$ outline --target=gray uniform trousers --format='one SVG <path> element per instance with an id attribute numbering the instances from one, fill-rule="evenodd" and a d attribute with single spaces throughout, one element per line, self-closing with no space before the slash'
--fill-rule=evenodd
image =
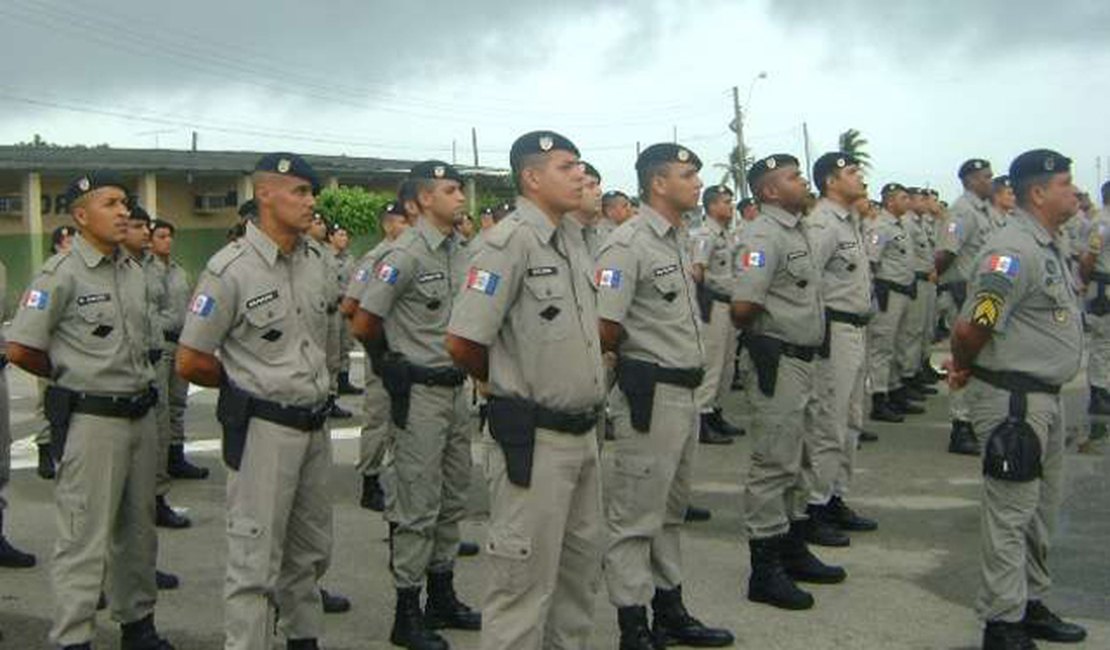
<path id="1" fill-rule="evenodd" d="M 267 650 L 271 648 L 276 608 L 280 612 L 279 631 L 290 639 L 319 638 L 323 632 L 323 617 L 318 582 L 329 566 L 332 544 L 332 509 L 327 481 L 331 472 L 331 441 L 327 428 L 306 432 L 253 417 L 249 424 L 245 448 L 239 471 L 229 470 L 227 482 L 227 525 L 228 561 L 225 585 L 225 650 Z"/>
<path id="2" fill-rule="evenodd" d="M 333 395 L 338 395 L 338 374 L 341 369 L 341 334 L 346 328 L 343 315 L 337 311 L 329 314 L 327 318 L 327 326 L 328 330 L 326 346 L 326 364 L 330 377 L 329 392 Z"/>
<path id="3" fill-rule="evenodd" d="M 901 379 L 909 379 L 918 373 L 922 366 L 922 356 L 927 347 L 924 337 L 924 332 L 928 311 L 927 289 L 934 285 L 924 280 L 916 280 L 917 297 L 908 302 L 904 322 L 896 336 L 895 341 L 897 361 Z"/>
<path id="4" fill-rule="evenodd" d="M 809 503 L 825 506 L 833 496 L 846 496 L 850 484 L 861 425 L 861 407 L 865 374 L 865 328 L 841 322 L 830 322 L 830 355 L 828 359 L 817 359 L 814 371 L 814 388 L 817 406 L 812 418 L 813 426 L 805 428 L 805 445 L 808 461 L 803 470 L 809 492 Z"/>
<path id="5" fill-rule="evenodd" d="M 1051 585 L 1048 561 L 1049 539 L 1054 530 L 1062 492 L 1065 437 L 1062 404 L 1060 396 L 1031 392 L 1027 396 L 1027 421 L 1041 442 L 1043 478 L 1028 482 L 1013 482 L 984 477 L 981 513 L 981 583 L 976 605 L 978 615 L 985 621 L 1019 622 L 1023 617 L 1027 600 L 1045 598 Z M 973 425 L 983 439 L 1007 417 L 1010 393 L 973 379 L 967 390 L 972 391 L 971 412 Z"/>
<path id="6" fill-rule="evenodd" d="M 165 347 L 163 353 L 167 359 L 166 370 L 167 378 L 168 418 L 171 444 L 184 444 L 185 438 L 185 424 L 184 419 L 188 398 L 189 382 L 175 372 L 174 361 L 176 355 L 177 345 Z"/>
<path id="7" fill-rule="evenodd" d="M 174 361 L 173 357 L 164 354 L 154 366 L 155 376 L 155 386 L 158 392 L 158 400 L 154 408 L 158 453 L 156 469 L 157 476 L 156 491 L 157 496 L 164 496 L 168 494 L 172 482 L 167 469 L 168 452 L 172 439 L 169 397 L 170 387 L 170 376 L 173 372 Z"/>
<path id="8" fill-rule="evenodd" d="M 96 607 L 103 583 L 114 621 L 121 623 L 135 622 L 153 613 L 156 600 L 155 565 L 158 544 L 155 528 L 155 483 L 158 446 L 154 412 L 148 412 L 143 418 L 132 420 L 73 413 L 62 458 L 58 465 L 55 492 L 57 535 L 51 568 L 54 597 L 54 618 L 49 640 L 60 646 L 91 642 L 95 635 Z"/>
<path id="9" fill-rule="evenodd" d="M 878 311 L 868 327 L 869 374 L 872 381 L 872 393 L 885 393 L 901 388 L 901 370 L 896 348 L 900 334 L 906 330 L 906 314 L 910 302 L 909 297 L 890 290 L 886 311 Z"/>
<path id="10" fill-rule="evenodd" d="M 609 402 L 614 420 L 614 439 L 603 451 L 603 499 L 608 532 L 608 543 L 604 558 L 605 575 L 611 604 L 617 607 L 648 605 L 656 588 L 670 590 L 682 584 L 681 532 L 690 498 L 693 463 L 697 442 L 698 409 L 691 389 L 661 383 L 656 385 L 650 430 L 644 433 L 632 429 L 627 399 L 617 386 L 610 393 Z"/>
<path id="11" fill-rule="evenodd" d="M 1110 388 L 1110 314 L 1101 316 L 1087 313 L 1085 318 L 1090 330 L 1087 348 L 1089 352 L 1087 370 L 1088 381 L 1090 386 L 1104 389 Z"/>
<path id="12" fill-rule="evenodd" d="M 696 400 L 701 413 L 708 413 L 720 407 L 723 400 L 730 390 L 733 376 L 733 362 L 737 347 L 737 332 L 731 321 L 731 306 L 727 303 L 712 301 L 710 323 L 701 323 L 705 353 L 705 376 L 696 393 Z"/>
<path id="13" fill-rule="evenodd" d="M 464 386 L 454 387 L 413 385 L 411 395 L 411 406 L 406 427 L 393 433 L 394 473 L 392 501 L 387 518 L 395 524 L 390 561 L 397 588 L 423 587 L 426 574 L 453 570 L 460 535 L 459 524 L 466 514 L 466 499 L 471 470 L 470 429 L 473 423 L 468 411 L 469 394 Z"/>
<path id="14" fill-rule="evenodd" d="M 587 647 L 592 627 L 592 616 L 600 579 L 603 532 L 601 517 L 601 475 L 595 432 L 577 435 L 537 429 L 531 483 L 528 489 L 511 484 L 507 477 L 504 453 L 486 434 L 484 471 L 491 495 L 489 533 L 486 547 L 488 582 L 483 605 L 481 650 L 539 650 L 543 648 L 578 649 Z"/>
<path id="15" fill-rule="evenodd" d="M 782 355 L 778 368 L 775 390 L 772 396 L 764 395 L 754 380 L 747 390 L 753 406 L 751 463 L 742 487 L 742 502 L 748 539 L 765 539 L 786 533 L 792 520 L 805 519 L 807 496 L 802 471 L 805 432 L 814 428 L 814 421 L 819 411 L 814 391 L 815 375 L 814 363 Z"/>
<path id="16" fill-rule="evenodd" d="M 390 401 L 379 376 L 373 373 L 368 355 L 365 361 L 364 402 L 364 422 L 360 432 L 358 472 L 362 476 L 379 476 L 385 456 L 391 445 Z"/>

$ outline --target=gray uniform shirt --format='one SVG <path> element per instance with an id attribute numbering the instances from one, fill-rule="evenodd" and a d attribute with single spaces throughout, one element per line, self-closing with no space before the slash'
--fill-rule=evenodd
<path id="1" fill-rule="evenodd" d="M 733 240 L 726 228 L 713 219 L 707 218 L 701 227 L 690 233 L 694 242 L 692 257 L 693 263 L 704 266 L 704 284 L 709 290 L 730 296 L 734 274 L 734 249 Z"/>
<path id="2" fill-rule="evenodd" d="M 601 318 L 621 324 L 627 336 L 620 348 L 620 355 L 670 368 L 693 368 L 702 366 L 704 351 L 698 320 L 694 284 L 690 275 L 689 243 L 686 228 L 675 226 L 648 205 L 644 205 L 637 216 L 630 219 L 614 231 L 603 246 L 597 261 L 598 313 Z"/>
<path id="3" fill-rule="evenodd" d="M 915 273 L 930 273 L 935 267 L 933 249 L 929 239 L 928 226 L 923 216 L 914 212 L 908 212 L 903 218 L 903 222 L 909 235 L 912 244 L 913 256 L 911 265 Z"/>
<path id="4" fill-rule="evenodd" d="M 218 352 L 224 368 L 232 383 L 255 395 L 285 404 L 316 407 L 328 397 L 330 379 L 326 364 L 328 288 L 334 286 L 320 246 L 302 237 L 289 254 L 282 253 L 273 240 L 252 222 L 247 225 L 244 237 L 225 246 L 208 261 L 190 305 L 180 344 L 211 355 Z"/>
<path id="5" fill-rule="evenodd" d="M 821 199 L 806 220 L 805 230 L 814 260 L 814 265 L 820 274 L 820 292 L 826 308 L 862 316 L 871 311 L 871 279 L 867 255 L 861 230 L 859 216 L 848 208 L 828 199 Z"/>
<path id="6" fill-rule="evenodd" d="M 489 391 L 496 396 L 529 399 L 545 407 L 562 411 L 578 412 L 594 408 L 604 399 L 604 389 L 592 262 L 586 250 L 580 224 L 572 218 L 563 218 L 557 226 L 529 200 L 518 196 L 515 211 L 492 229 L 471 260 L 465 285 L 457 297 L 447 329 L 451 334 L 489 347 Z"/>
<path id="7" fill-rule="evenodd" d="M 1082 322 L 1074 288 L 1058 241 L 1030 214 L 1019 208 L 1004 227 L 990 237 L 969 283 L 969 298 L 962 315 L 966 320 L 994 330 L 994 334 L 978 356 L 975 363 L 990 370 L 1022 372 L 1048 383 L 1061 385 L 1071 380 L 1079 370 L 1083 341 Z"/>
<path id="8" fill-rule="evenodd" d="M 162 288 L 164 299 L 159 314 L 163 331 L 180 332 L 184 325 L 186 313 L 191 295 L 191 290 L 186 272 L 181 266 L 171 259 L 164 260 L 154 257 L 153 268 Z"/>
<path id="9" fill-rule="evenodd" d="M 759 216 L 746 227 L 744 240 L 738 252 L 737 273 L 732 294 L 733 302 L 747 302 L 762 305 L 764 309 L 747 330 L 754 334 L 769 336 L 795 345 L 816 346 L 822 343 L 824 336 L 824 308 L 819 294 L 820 280 L 802 219 L 774 205 L 762 204 Z"/>
<path id="10" fill-rule="evenodd" d="M 148 358 L 152 330 L 143 268 L 120 248 L 110 255 L 104 255 L 79 235 L 73 239 L 72 250 L 49 258 L 23 296 L 8 332 L 8 341 L 47 352 L 53 367 L 53 381 L 62 388 L 93 393 L 131 394 L 147 389 L 156 377 Z"/>
<path id="11" fill-rule="evenodd" d="M 955 254 L 956 258 L 940 280 L 947 283 L 968 280 L 975 268 L 975 263 L 987 236 L 992 229 L 987 209 L 987 202 L 968 190 L 953 204 L 949 212 L 949 218 L 940 241 L 940 249 Z"/>
<path id="12" fill-rule="evenodd" d="M 883 210 L 877 219 L 876 226 L 869 239 L 869 260 L 876 265 L 874 278 L 908 286 L 914 282 L 914 256 L 913 245 L 904 223 L 906 216 L 900 219 Z"/>
<path id="13" fill-rule="evenodd" d="M 384 239 L 360 257 L 354 265 L 344 292 L 344 297 L 356 300 L 360 300 L 378 262 L 390 243 L 388 239 Z"/>
<path id="14" fill-rule="evenodd" d="M 455 298 L 466 275 L 466 256 L 453 230 L 447 235 L 437 230 L 428 218 L 422 216 L 416 225 L 402 233 L 383 253 L 360 299 L 360 308 L 383 318 L 385 334 L 391 351 L 401 354 L 410 362 L 419 366 L 438 367 L 451 366 L 452 362 L 445 348 L 446 330 Z"/>

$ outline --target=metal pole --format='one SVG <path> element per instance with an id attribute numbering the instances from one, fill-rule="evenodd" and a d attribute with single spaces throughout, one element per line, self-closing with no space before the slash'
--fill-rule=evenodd
<path id="1" fill-rule="evenodd" d="M 742 109 L 739 102 L 738 86 L 733 86 L 732 91 L 733 97 L 736 140 L 737 164 L 738 170 L 735 175 L 736 181 L 739 186 L 737 189 L 740 193 L 742 198 L 749 198 L 750 196 L 746 175 L 745 163 L 746 155 L 746 149 L 743 138 L 743 116 Z"/>
<path id="2" fill-rule="evenodd" d="M 810 140 L 808 132 L 808 127 L 806 122 L 802 123 L 804 146 L 804 153 L 806 164 L 806 170 L 812 170 L 810 144 Z"/>

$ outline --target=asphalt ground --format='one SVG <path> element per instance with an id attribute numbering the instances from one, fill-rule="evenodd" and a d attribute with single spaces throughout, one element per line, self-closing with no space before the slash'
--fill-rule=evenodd
<path id="1" fill-rule="evenodd" d="M 808 612 L 786 612 L 745 600 L 749 563 L 739 507 L 739 487 L 749 459 L 746 437 L 727 447 L 701 447 L 696 465 L 695 502 L 713 511 L 712 521 L 688 525 L 684 542 L 686 600 L 691 612 L 707 623 L 728 627 L 737 634 L 737 647 L 771 649 L 978 649 L 982 630 L 971 608 L 978 585 L 980 468 L 979 460 L 945 453 L 949 424 L 945 388 L 928 402 L 927 413 L 899 425 L 869 424 L 881 439 L 861 449 L 850 505 L 881 522 L 878 532 L 854 534 L 850 549 L 816 549 L 822 559 L 845 566 L 850 578 L 840 586 L 809 586 L 818 603 Z M 191 395 L 187 419 L 190 459 L 213 469 L 209 480 L 176 482 L 169 499 L 193 520 L 192 529 L 160 532 L 160 567 L 182 577 L 181 589 L 161 593 L 157 611 L 158 628 L 181 650 L 222 648 L 222 595 L 226 546 L 223 534 L 225 473 L 219 458 L 214 391 L 200 390 Z M 335 466 L 331 484 L 334 508 L 334 557 L 323 586 L 351 597 L 353 608 L 348 614 L 327 616 L 322 646 L 331 650 L 388 648 L 394 594 L 387 564 L 386 526 L 380 515 L 358 508 L 359 480 L 355 472 L 359 397 L 345 397 L 343 403 L 357 418 L 333 423 Z M 8 490 L 7 535 L 15 544 L 40 556 L 40 566 L 30 570 L 0 570 L 0 648 L 45 648 L 52 600 L 47 569 L 55 530 L 51 483 L 36 476 L 31 436 L 40 424 L 35 415 L 34 382 L 19 370 L 9 370 L 14 435 L 12 483 Z M 1067 459 L 1065 496 L 1051 558 L 1056 584 L 1049 606 L 1089 627 L 1086 648 L 1110 649 L 1110 459 L 1100 454 L 1077 454 L 1072 444 Z M 479 607 L 485 578 L 481 556 L 458 561 L 456 585 L 464 601 Z M 592 648 L 615 648 L 617 643 L 616 615 L 602 588 L 598 595 Z M 472 483 L 471 513 L 463 528 L 465 540 L 484 540 L 486 499 L 478 471 Z M 1085 426 L 1085 390 L 1078 379 L 1064 391 L 1073 435 Z M 105 612 L 100 614 L 96 648 L 118 648 L 117 628 Z M 733 392 L 725 410 L 731 420 L 745 424 L 743 393 Z M 478 633 L 447 632 L 453 649 L 478 648 Z M 356 381 L 361 381 L 361 362 L 353 362 Z"/>

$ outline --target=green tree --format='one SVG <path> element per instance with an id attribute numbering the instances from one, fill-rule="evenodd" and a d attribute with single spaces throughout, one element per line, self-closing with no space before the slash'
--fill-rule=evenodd
<path id="1" fill-rule="evenodd" d="M 343 227 L 353 236 L 357 236 L 376 233 L 378 226 L 378 216 L 384 207 L 396 197 L 393 193 L 370 192 L 360 187 L 325 188 L 317 198 L 316 209 L 330 221 Z"/>
<path id="2" fill-rule="evenodd" d="M 741 166 L 744 170 L 749 169 L 755 160 L 754 153 L 750 147 L 746 147 L 746 151 L 742 163 L 739 154 L 739 147 L 734 146 L 730 152 L 728 163 L 716 163 L 712 166 L 717 169 L 723 170 L 723 174 L 719 183 L 723 185 L 731 182 L 738 194 L 741 181 Z"/>
<path id="3" fill-rule="evenodd" d="M 865 168 L 870 168 L 871 166 L 869 153 L 864 150 L 868 144 L 867 140 L 863 138 L 859 130 L 855 129 L 849 129 L 839 135 L 839 147 L 840 151 L 851 155 L 860 161 L 860 165 Z"/>

